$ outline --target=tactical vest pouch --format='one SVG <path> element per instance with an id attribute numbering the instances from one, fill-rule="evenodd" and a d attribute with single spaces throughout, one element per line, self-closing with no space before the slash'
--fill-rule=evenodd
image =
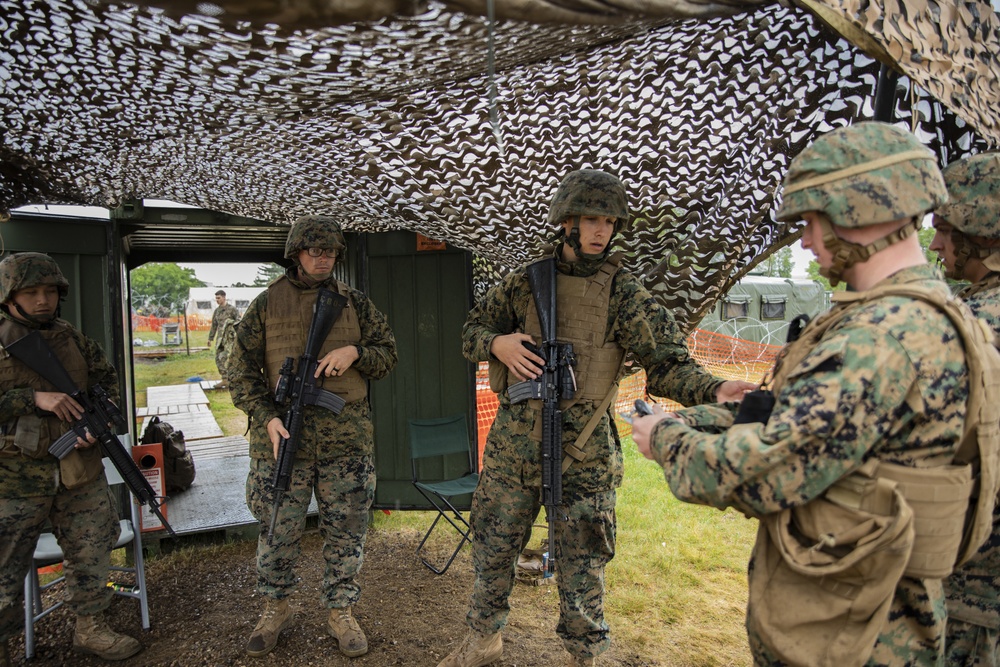
<path id="1" fill-rule="evenodd" d="M 497 394 L 502 394 L 507 389 L 508 377 L 508 370 L 505 364 L 497 360 L 491 359 L 488 363 L 488 370 L 489 386 L 492 391 Z"/>
<path id="2" fill-rule="evenodd" d="M 824 498 L 762 518 L 750 574 L 748 630 L 785 664 L 818 667 L 861 666 L 868 660 L 888 615 L 896 585 L 903 574 L 913 545 L 913 513 L 900 492 L 888 480 L 864 482 L 862 492 L 871 493 L 891 510 L 887 516 L 849 507 Z"/>
<path id="3" fill-rule="evenodd" d="M 36 459 L 47 453 L 47 448 L 41 444 L 41 437 L 42 420 L 37 414 L 29 413 L 18 418 L 16 423 L 13 443 L 22 454 L 30 458 Z"/>
<path id="4" fill-rule="evenodd" d="M 100 448 L 96 443 L 90 447 L 83 449 L 75 449 L 59 461 L 60 475 L 60 481 L 68 489 L 75 489 L 95 480 L 100 477 L 103 472 L 103 465 Z"/>
<path id="5" fill-rule="evenodd" d="M 965 517 L 973 491 L 974 483 L 971 466 L 944 466 L 926 469 L 882 463 L 878 467 L 878 477 L 897 482 L 897 488 L 910 506 L 914 515 L 914 546 L 904 576 L 915 578 L 944 578 L 953 571 L 962 541 L 965 523 L 955 517 Z"/>

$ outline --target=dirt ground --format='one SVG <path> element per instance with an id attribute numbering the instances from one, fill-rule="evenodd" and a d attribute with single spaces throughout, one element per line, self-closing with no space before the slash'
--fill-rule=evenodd
<path id="1" fill-rule="evenodd" d="M 223 547 L 205 547 L 206 558 L 181 558 L 172 553 L 147 562 L 147 578 L 150 602 L 151 630 L 142 632 L 137 600 L 115 596 L 108 616 L 112 627 L 138 637 L 145 647 L 141 653 L 122 663 L 110 663 L 72 651 L 72 617 L 63 606 L 36 625 L 36 657 L 28 664 L 37 667 L 121 664 L 126 667 L 167 666 L 279 666 L 300 667 L 309 665 L 434 666 L 461 640 L 472 579 L 469 549 L 465 549 L 445 575 L 437 576 L 424 567 L 414 553 L 419 537 L 415 534 L 373 531 L 369 536 L 360 582 L 364 591 L 355 612 L 369 640 L 369 654 L 352 660 L 340 655 L 325 629 L 326 612 L 319 603 L 319 586 L 322 574 L 321 543 L 316 533 L 307 534 L 298 570 L 302 583 L 293 600 L 298 622 L 282 634 L 275 651 L 263 658 L 249 658 L 243 648 L 258 619 L 261 603 L 254 593 L 254 542 L 243 542 Z M 512 609 L 504 636 L 504 654 L 495 667 L 537 667 L 563 664 L 565 653 L 554 631 L 558 610 L 556 587 L 517 585 L 511 600 Z M 614 639 L 611 649 L 598 660 L 603 667 L 636 667 L 661 664 Z M 15 666 L 24 664 L 23 634 L 9 643 Z"/>

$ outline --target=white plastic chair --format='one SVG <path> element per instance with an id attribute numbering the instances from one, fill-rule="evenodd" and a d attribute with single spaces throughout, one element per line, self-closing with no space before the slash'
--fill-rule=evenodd
<path id="1" fill-rule="evenodd" d="M 120 519 L 121 534 L 115 545 L 115 549 L 130 546 L 133 567 L 111 566 L 111 572 L 124 572 L 133 574 L 134 585 L 128 586 L 137 590 L 113 590 L 114 594 L 139 600 L 143 630 L 150 629 L 149 613 L 141 535 L 138 503 L 124 486 L 124 482 L 109 458 L 104 458 L 105 473 L 112 490 L 123 490 L 129 506 L 128 517 Z M 64 556 L 53 533 L 45 532 L 40 535 L 34 553 L 32 566 L 25 579 L 25 659 L 32 659 L 35 651 L 35 624 L 63 604 L 61 600 L 44 609 L 41 593 L 65 580 L 62 576 L 41 586 L 37 569 L 63 562 Z M 127 443 L 127 436 L 123 435 L 122 440 Z"/>

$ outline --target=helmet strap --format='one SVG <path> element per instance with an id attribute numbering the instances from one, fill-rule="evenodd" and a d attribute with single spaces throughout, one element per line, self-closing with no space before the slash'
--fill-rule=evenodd
<path id="1" fill-rule="evenodd" d="M 603 259 L 608 255 L 612 241 L 614 237 L 613 233 L 604 251 L 598 254 L 583 253 L 580 238 L 579 226 L 580 216 L 573 216 L 569 219 L 573 222 L 570 232 L 567 237 L 566 242 L 573 250 L 577 258 L 591 261 Z"/>
<path id="2" fill-rule="evenodd" d="M 945 270 L 946 277 L 956 280 L 964 280 L 966 265 L 970 258 L 984 260 L 999 251 L 997 247 L 985 247 L 976 243 L 965 234 L 953 227 L 950 235 L 955 259 L 952 271 Z"/>
<path id="3" fill-rule="evenodd" d="M 60 316 L 61 308 L 61 304 L 57 306 L 55 313 L 50 318 L 43 319 L 33 316 L 24 311 L 22 307 L 19 304 L 12 300 L 10 305 L 14 305 L 13 306 L 24 320 L 36 325 L 43 327 L 51 324 L 54 320 Z"/>
<path id="4" fill-rule="evenodd" d="M 323 274 L 312 274 L 306 271 L 301 264 L 297 264 L 297 271 L 298 277 L 310 286 L 314 286 L 327 280 L 330 279 L 333 274 L 332 269 L 329 273 Z"/>
<path id="5" fill-rule="evenodd" d="M 831 286 L 836 286 L 841 281 L 844 271 L 858 263 L 866 261 L 872 256 L 882 250 L 909 237 L 919 229 L 920 221 L 915 217 L 898 229 L 866 245 L 862 245 L 845 240 L 837 235 L 831 222 L 827 216 L 821 216 L 818 221 L 823 232 L 823 244 L 833 257 L 830 268 L 825 270 L 821 268 L 819 273 L 830 280 Z"/>
<path id="6" fill-rule="evenodd" d="M 566 242 L 573 250 L 578 258 L 583 258 L 582 247 L 580 242 L 579 221 L 579 216 L 572 216 L 570 218 L 572 226 L 566 238 Z"/>

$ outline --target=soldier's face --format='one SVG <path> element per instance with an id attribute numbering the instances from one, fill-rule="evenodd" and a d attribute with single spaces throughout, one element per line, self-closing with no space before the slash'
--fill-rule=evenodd
<path id="1" fill-rule="evenodd" d="M 221 306 L 225 304 L 226 300 L 225 296 L 220 295 L 216 295 L 215 298 L 216 302 L 218 306 Z"/>
<path id="2" fill-rule="evenodd" d="M 589 255 L 598 255 L 604 252 L 608 245 L 614 232 L 616 218 L 605 216 L 580 216 L 579 223 L 579 235 L 582 252 Z M 572 229 L 572 219 L 563 222 L 565 232 L 568 236 Z"/>
<path id="3" fill-rule="evenodd" d="M 328 257 L 325 253 L 317 257 L 311 257 L 306 249 L 299 251 L 298 258 L 301 270 L 314 279 L 326 278 L 330 275 L 333 269 L 336 259 L 335 257 Z"/>
<path id="4" fill-rule="evenodd" d="M 814 211 L 807 211 L 802 214 L 802 219 L 806 221 L 807 225 L 802 234 L 800 242 L 803 249 L 812 252 L 821 269 L 828 270 L 832 265 L 832 255 L 827 249 L 823 241 L 823 230 L 820 224 L 821 213 Z"/>
<path id="5" fill-rule="evenodd" d="M 10 299 L 26 313 L 39 320 L 48 320 L 54 318 L 59 302 L 59 291 L 56 285 L 38 285 L 17 290 Z M 26 321 L 17 309 L 13 308 L 9 310 L 12 316 L 21 321 Z"/>
<path id="6" fill-rule="evenodd" d="M 933 225 L 935 229 L 935 233 L 929 246 L 930 250 L 936 252 L 940 261 L 942 262 L 949 273 L 953 272 L 955 267 L 955 250 L 953 241 L 951 237 L 953 227 L 942 218 L 934 214 L 933 219 Z"/>

